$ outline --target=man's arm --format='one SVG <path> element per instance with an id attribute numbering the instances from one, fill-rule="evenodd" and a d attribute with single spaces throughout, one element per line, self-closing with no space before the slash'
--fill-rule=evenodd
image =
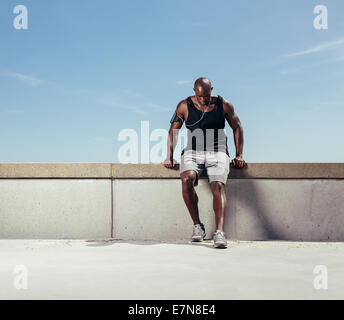
<path id="1" fill-rule="evenodd" d="M 233 161 L 234 165 L 239 168 L 243 168 L 244 167 L 246 163 L 243 159 L 243 153 L 244 135 L 242 126 L 239 118 L 237 115 L 234 110 L 234 107 L 229 101 L 225 100 L 223 102 L 223 106 L 225 117 L 230 127 L 232 128 L 233 132 L 234 140 L 236 151 L 236 156 L 234 160 Z"/>
<path id="2" fill-rule="evenodd" d="M 178 138 L 179 130 L 182 126 L 184 122 L 185 116 L 184 109 L 185 111 L 185 99 L 178 104 L 178 105 L 175 112 L 170 121 L 171 125 L 169 131 L 169 133 L 167 143 L 167 156 L 165 161 L 164 162 L 164 166 L 167 168 L 171 168 L 175 166 L 175 160 L 173 159 L 173 155 L 175 147 L 178 141 Z"/>

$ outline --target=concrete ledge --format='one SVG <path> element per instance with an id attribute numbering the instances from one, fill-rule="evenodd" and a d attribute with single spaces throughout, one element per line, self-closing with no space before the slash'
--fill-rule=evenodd
<path id="1" fill-rule="evenodd" d="M 248 163 L 246 168 L 238 170 L 231 164 L 229 178 L 243 179 L 265 178 L 270 179 L 297 178 L 295 179 L 304 178 L 344 179 L 344 163 Z M 173 170 L 164 168 L 161 164 L 112 164 L 115 179 L 116 178 L 170 178 L 179 178 L 179 165 Z M 205 172 L 202 177 L 206 177 Z"/>
<path id="2" fill-rule="evenodd" d="M 0 179 L 3 178 L 111 178 L 111 164 L 107 163 L 0 163 Z"/>
<path id="3" fill-rule="evenodd" d="M 164 168 L 162 164 L 135 164 L 103 163 L 0 163 L 0 179 L 17 178 L 102 178 L 108 178 L 127 179 L 132 178 L 136 179 L 143 178 L 157 179 L 164 178 L 180 178 L 179 173 L 179 165 L 174 169 L 170 169 Z M 261 179 L 259 178 L 269 179 L 344 179 L 344 163 L 248 163 L 246 168 L 239 170 L 235 168 L 231 165 L 229 178 L 240 179 Z M 203 177 L 207 177 L 204 172 Z"/>
<path id="4" fill-rule="evenodd" d="M 192 221 L 182 197 L 182 188 L 178 167 L 173 170 L 165 168 L 160 164 L 72 163 L 9 163 L 0 165 L 0 238 L 73 239 L 100 239 L 113 237 L 132 240 L 189 240 L 192 229 Z M 225 224 L 225 231 L 229 239 L 246 240 L 330 241 L 344 241 L 344 163 L 249 163 L 246 169 L 239 170 L 232 167 L 226 186 L 227 210 Z M 213 195 L 207 179 L 201 179 L 197 188 L 201 221 L 205 224 L 208 236 L 214 231 Z"/>

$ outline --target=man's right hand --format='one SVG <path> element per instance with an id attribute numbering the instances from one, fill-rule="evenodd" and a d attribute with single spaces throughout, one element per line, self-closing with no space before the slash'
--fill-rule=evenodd
<path id="1" fill-rule="evenodd" d="M 164 167 L 169 168 L 174 168 L 177 163 L 175 159 L 169 159 L 169 158 L 165 160 L 164 163 Z"/>

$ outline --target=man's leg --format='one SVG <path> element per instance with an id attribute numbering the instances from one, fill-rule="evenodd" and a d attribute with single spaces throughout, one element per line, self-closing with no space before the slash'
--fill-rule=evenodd
<path id="1" fill-rule="evenodd" d="M 225 186 L 222 182 L 216 181 L 214 181 L 210 183 L 211 190 L 213 195 L 213 208 L 215 213 L 216 221 L 216 230 L 219 230 L 224 231 L 224 227 L 225 217 L 227 202 L 225 190 Z"/>
<path id="2" fill-rule="evenodd" d="M 196 171 L 190 170 L 181 173 L 182 186 L 182 190 L 183 198 L 187 207 L 191 217 L 195 225 L 200 223 L 198 205 L 198 197 L 195 191 L 194 184 L 196 180 L 197 176 L 197 175 Z"/>
<path id="3" fill-rule="evenodd" d="M 215 215 L 216 225 L 216 230 L 224 231 L 224 226 L 227 201 L 226 197 L 225 186 L 227 182 L 228 176 L 230 169 L 230 159 L 226 152 L 207 152 L 206 155 L 205 167 L 206 167 L 211 189 L 213 196 L 213 207 Z"/>

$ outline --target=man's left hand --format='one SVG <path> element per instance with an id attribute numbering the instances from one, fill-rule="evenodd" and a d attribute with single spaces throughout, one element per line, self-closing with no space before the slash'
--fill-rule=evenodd
<path id="1" fill-rule="evenodd" d="M 235 157 L 232 161 L 232 162 L 234 166 L 235 167 L 239 169 L 243 168 L 243 166 L 244 168 L 246 164 L 245 160 L 243 160 L 242 156 L 239 156 Z"/>

